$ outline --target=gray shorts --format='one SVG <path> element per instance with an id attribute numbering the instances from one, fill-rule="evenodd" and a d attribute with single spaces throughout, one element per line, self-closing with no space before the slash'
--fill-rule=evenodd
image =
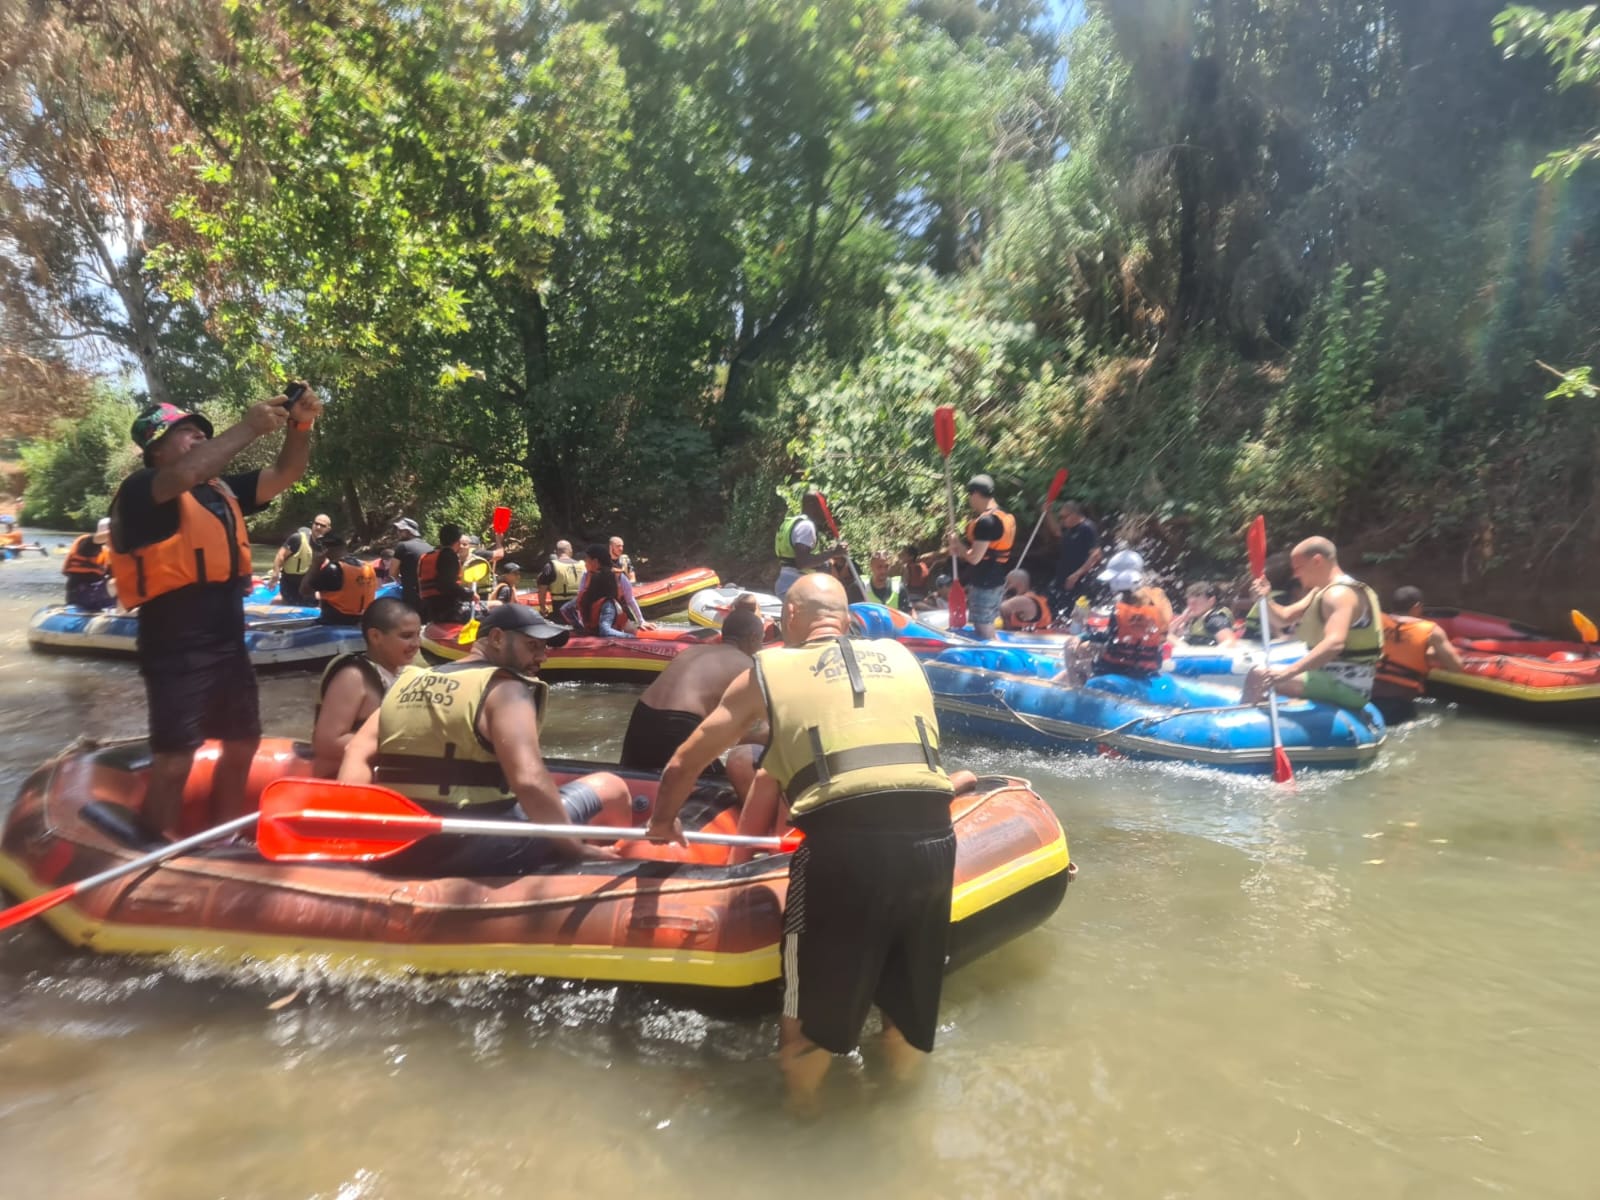
<path id="1" fill-rule="evenodd" d="M 969 622 L 975 630 L 987 625 L 991 630 L 998 618 L 1005 589 L 1003 584 L 992 588 L 968 588 L 966 592 Z"/>

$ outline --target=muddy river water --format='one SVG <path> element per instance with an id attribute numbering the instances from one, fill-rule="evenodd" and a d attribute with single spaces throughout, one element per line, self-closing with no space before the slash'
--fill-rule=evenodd
<path id="1" fill-rule="evenodd" d="M 918 1086 L 884 1087 L 870 1049 L 830 1080 L 825 1115 L 804 1123 L 787 1114 L 771 1058 L 774 1019 L 715 1020 L 629 990 L 489 979 L 352 985 L 306 967 L 223 974 L 195 962 L 108 961 L 64 949 L 41 924 L 0 935 L 0 1196 L 29 1200 L 124 1198 L 267 1200 L 563 1196 L 1300 1197 L 1595 1197 L 1600 1191 L 1595 1129 L 1600 1069 L 1600 735 L 1440 710 L 1392 737 L 1377 766 L 1356 774 L 1303 776 L 1296 792 L 1203 771 L 1021 754 L 956 742 L 948 759 L 1030 778 L 1064 821 L 1081 875 L 1046 925 L 948 979 L 938 1050 Z M 83 732 L 110 738 L 143 732 L 143 693 L 132 665 L 29 653 L 26 617 L 59 595 L 59 557 L 0 564 L 0 810 L 31 767 Z M 554 754 L 614 755 L 634 692 L 566 684 L 553 692 L 545 739 Z M 268 732 L 307 735 L 316 674 L 264 676 L 262 702 Z"/>

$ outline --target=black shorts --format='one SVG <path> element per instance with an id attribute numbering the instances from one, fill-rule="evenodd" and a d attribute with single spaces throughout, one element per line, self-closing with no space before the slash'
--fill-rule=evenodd
<path id="1" fill-rule="evenodd" d="M 149 739 L 153 752 L 170 753 L 195 750 L 208 738 L 239 742 L 259 739 L 261 731 L 256 674 L 242 641 L 238 646 L 182 650 L 172 653 L 140 652 L 140 669 L 147 695 Z"/>
<path id="2" fill-rule="evenodd" d="M 948 942 L 956 848 L 945 796 L 933 810 L 904 829 L 892 830 L 829 820 L 835 810 L 824 810 L 803 821 L 805 838 L 792 860 L 784 929 L 784 1016 L 799 1019 L 804 1036 L 832 1053 L 846 1053 L 856 1048 L 867 1013 L 875 1003 L 912 1046 L 927 1052 L 933 1050 Z M 873 804 L 871 797 L 841 802 L 850 806 Z"/>
<path id="3" fill-rule="evenodd" d="M 659 710 L 640 701 L 633 708 L 624 738 L 619 761 L 621 766 L 633 769 L 658 771 L 664 769 L 673 755 L 702 722 L 704 717 L 681 710 Z M 722 763 L 716 760 L 704 774 L 718 776 L 725 773 Z"/>

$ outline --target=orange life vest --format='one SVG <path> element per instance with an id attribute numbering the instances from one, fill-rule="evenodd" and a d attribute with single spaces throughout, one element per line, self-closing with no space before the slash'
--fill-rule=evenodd
<path id="1" fill-rule="evenodd" d="M 1003 564 L 1009 563 L 1016 535 L 1017 524 L 1014 516 L 996 507 L 969 521 L 966 531 L 966 539 L 970 546 L 978 540 L 974 535 L 977 523 L 984 517 L 993 516 L 1000 519 L 1003 529 L 1000 538 L 990 542 L 981 561 Z"/>
<path id="2" fill-rule="evenodd" d="M 0 533 L 0 545 L 13 546 L 21 546 L 24 540 L 24 536 L 21 530 L 11 530 L 10 532 Z"/>
<path id="3" fill-rule="evenodd" d="M 103 578 L 106 574 L 110 559 L 107 549 L 93 540 L 93 535 L 84 535 L 75 541 L 63 565 L 62 574 L 70 577 Z"/>
<path id="4" fill-rule="evenodd" d="M 1431 621 L 1383 614 L 1382 618 L 1383 634 L 1382 654 L 1376 671 L 1375 684 L 1382 683 L 1389 692 L 1414 697 L 1422 695 L 1429 667 L 1427 649 L 1433 630 L 1438 627 Z"/>
<path id="5" fill-rule="evenodd" d="M 1098 657 L 1097 669 L 1124 672 L 1157 673 L 1163 668 L 1162 649 L 1167 633 L 1158 608 L 1152 604 L 1136 605 L 1118 601 L 1114 614 L 1114 636 Z"/>
<path id="6" fill-rule="evenodd" d="M 227 583 L 251 575 L 250 549 L 244 516 L 235 496 L 219 479 L 205 484 L 216 489 L 226 502 L 227 519 L 220 519 L 187 490 L 177 497 L 179 517 L 177 532 L 162 541 L 129 551 L 117 550 L 115 519 L 110 561 L 119 603 L 130 608 L 189 585 Z"/>
<path id="7" fill-rule="evenodd" d="M 443 595 L 443 589 L 439 577 L 439 563 L 440 549 L 435 549 L 426 553 L 419 559 L 417 571 L 418 583 L 418 593 L 421 599 L 426 600 L 437 598 Z"/>
<path id="8" fill-rule="evenodd" d="M 321 591 L 321 600 L 338 612 L 348 616 L 361 616 L 374 600 L 377 588 L 376 569 L 369 563 L 354 563 L 342 561 L 334 564 L 341 571 L 342 579 L 340 587 L 333 591 Z"/>
<path id="9" fill-rule="evenodd" d="M 1052 612 L 1045 598 L 1036 592 L 1021 593 L 1021 596 L 1032 600 L 1036 606 L 1036 616 L 1031 619 L 1024 619 L 1012 613 L 1006 617 L 1006 629 L 1020 631 L 1030 631 L 1051 625 Z"/>
<path id="10" fill-rule="evenodd" d="M 584 594 L 579 597 L 577 603 L 580 623 L 586 633 L 599 634 L 603 606 L 607 598 L 603 596 L 597 586 L 585 590 Z M 618 597 L 614 602 L 617 610 L 613 623 L 613 628 L 619 628 L 625 613 L 618 586 Z"/>

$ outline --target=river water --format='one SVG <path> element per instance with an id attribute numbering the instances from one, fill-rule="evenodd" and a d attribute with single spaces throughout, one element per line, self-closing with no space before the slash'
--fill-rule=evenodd
<path id="1" fill-rule="evenodd" d="M 1600 1053 L 1600 811 L 1594 781 L 1600 738 L 1448 710 L 1394 736 L 1378 766 L 1355 775 L 1303 776 L 1296 792 L 1199 771 L 1022 755 L 955 743 L 956 762 L 1029 776 L 1063 819 L 1081 875 L 1045 926 L 947 980 L 939 1048 L 918 1086 L 884 1087 L 870 1054 L 835 1071 L 824 1116 L 804 1123 L 787 1114 L 772 1062 L 775 1020 L 719 1021 L 625 990 L 498 980 L 362 985 L 270 969 L 226 977 L 185 962 L 112 962 L 63 949 L 40 924 L 0 937 L 0 1196 L 278 1200 L 607 1195 L 1042 1197 L 1593 1197 L 1598 1190 L 1592 1123 Z M 0 808 L 30 768 L 81 732 L 107 737 L 142 733 L 142 691 L 132 666 L 29 653 L 26 615 L 58 596 L 59 558 L 0 564 Z M 555 689 L 545 740 L 553 753 L 599 757 L 616 751 L 632 692 L 570 685 Z M 306 735 L 315 674 L 264 676 L 261 693 L 268 732 Z"/>

